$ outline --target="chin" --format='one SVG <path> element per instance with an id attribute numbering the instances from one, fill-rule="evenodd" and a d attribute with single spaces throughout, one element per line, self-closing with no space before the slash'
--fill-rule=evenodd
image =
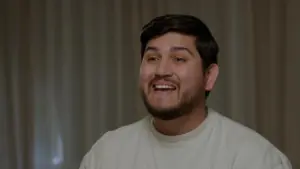
<path id="1" fill-rule="evenodd" d="M 181 108 L 183 108 L 181 104 L 177 101 L 179 100 L 173 101 L 175 100 L 167 100 L 169 101 L 164 100 L 164 102 L 159 102 L 157 99 L 149 97 L 143 92 L 142 93 L 142 99 L 146 108 L 147 109 L 149 114 L 158 119 L 165 120 L 172 120 L 180 117 L 183 116 L 185 111 Z"/>
<path id="2" fill-rule="evenodd" d="M 157 110 L 153 109 L 148 109 L 149 114 L 150 114 L 155 118 L 166 121 L 168 121 L 176 119 L 181 117 L 185 114 L 179 109 L 159 109 L 161 110 L 155 109 Z"/>
<path id="3" fill-rule="evenodd" d="M 148 104 L 154 109 L 163 111 L 166 110 L 170 110 L 178 107 L 179 105 L 175 103 L 171 104 L 160 104 L 162 103 L 158 104 L 151 104 L 151 102 Z"/>
<path id="4" fill-rule="evenodd" d="M 181 108 L 178 104 L 178 106 L 174 105 L 173 106 L 167 105 L 169 106 L 165 106 L 159 105 L 161 106 L 156 106 L 151 104 L 145 103 L 145 105 L 147 109 L 149 114 L 150 114 L 154 117 L 158 119 L 165 120 L 165 121 L 169 120 L 173 120 L 180 117 L 184 115 L 184 110 L 183 112 Z"/>

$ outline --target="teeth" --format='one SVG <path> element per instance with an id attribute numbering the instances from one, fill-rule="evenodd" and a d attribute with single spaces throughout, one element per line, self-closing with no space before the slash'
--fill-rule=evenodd
<path id="1" fill-rule="evenodd" d="M 155 88 L 160 89 L 172 89 L 175 87 L 168 85 L 154 85 Z"/>

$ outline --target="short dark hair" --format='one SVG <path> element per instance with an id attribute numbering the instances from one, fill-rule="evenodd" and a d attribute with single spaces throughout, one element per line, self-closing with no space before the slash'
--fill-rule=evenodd
<path id="1" fill-rule="evenodd" d="M 194 16 L 182 14 L 166 14 L 168 15 L 159 16 L 151 20 L 150 22 L 143 26 L 142 32 L 140 36 L 141 50 L 141 56 L 142 58 L 144 53 L 148 42 L 152 39 L 156 37 L 160 36 L 169 32 L 174 32 L 187 35 L 193 36 L 196 38 L 195 43 L 198 52 L 201 58 L 203 63 L 203 67 L 204 71 L 212 64 L 217 64 L 217 57 L 219 50 L 218 45 L 212 34 L 206 25 L 201 20 Z M 209 92 L 208 90 L 205 96 L 208 96 Z"/>

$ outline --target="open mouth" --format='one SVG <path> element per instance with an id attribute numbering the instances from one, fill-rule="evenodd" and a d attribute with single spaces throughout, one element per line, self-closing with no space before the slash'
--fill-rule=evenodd
<path id="1" fill-rule="evenodd" d="M 175 85 L 167 84 L 153 84 L 152 87 L 154 90 L 155 91 L 172 91 L 176 90 L 176 86 Z"/>

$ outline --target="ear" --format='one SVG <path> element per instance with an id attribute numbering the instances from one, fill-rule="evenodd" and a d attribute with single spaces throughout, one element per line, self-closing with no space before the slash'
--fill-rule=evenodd
<path id="1" fill-rule="evenodd" d="M 206 91 L 211 91 L 213 88 L 217 79 L 219 72 L 219 66 L 216 64 L 211 64 L 207 69 L 205 73 L 205 86 L 204 86 Z"/>

